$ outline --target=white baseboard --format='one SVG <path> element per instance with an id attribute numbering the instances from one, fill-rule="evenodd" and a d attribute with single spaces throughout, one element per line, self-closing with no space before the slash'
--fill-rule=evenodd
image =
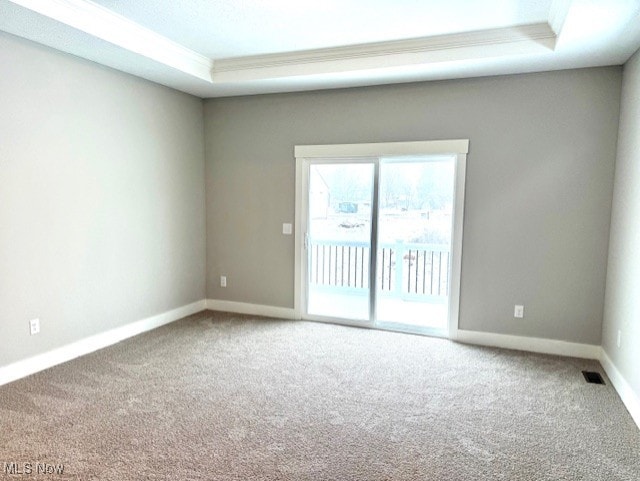
<path id="1" fill-rule="evenodd" d="M 568 342 L 556 340 L 508 335 L 462 330 L 456 330 L 454 336 L 455 341 L 464 343 L 548 354 L 597 360 L 599 361 L 611 382 L 636 424 L 640 429 L 640 395 L 636 393 L 622 375 L 601 346 Z"/>
<path id="2" fill-rule="evenodd" d="M 230 301 L 207 299 L 190 304 L 101 333 L 89 337 L 47 352 L 4 366 L 0 367 L 0 386 L 117 343 L 121 341 L 170 323 L 206 309 L 220 311 L 285 319 L 296 319 L 295 309 Z M 458 342 L 549 354 L 598 360 L 636 423 L 640 429 L 640 399 L 604 351 L 600 346 L 545 339 L 463 330 L 456 330 L 453 338 Z"/>
<path id="3" fill-rule="evenodd" d="M 575 343 L 557 340 L 508 335 L 474 331 L 462 330 L 457 330 L 454 336 L 455 340 L 462 343 L 504 348 L 509 349 L 564 356 L 581 358 L 599 360 L 601 348 L 599 345 L 594 345 Z"/>
<path id="4" fill-rule="evenodd" d="M 211 310 L 235 313 L 260 316 L 290 320 L 295 319 L 295 310 L 292 308 L 288 308 L 255 304 L 223 300 L 207 299 L 206 303 L 207 309 Z"/>
<path id="5" fill-rule="evenodd" d="M 0 367 L 0 386 L 54 366 L 104 348 L 136 335 L 143 333 L 206 309 L 206 300 L 196 302 L 98 334 L 94 335 L 55 349 L 5 366 Z"/>
<path id="6" fill-rule="evenodd" d="M 600 362 L 607 375 L 633 419 L 640 429 L 640 397 L 632 388 L 609 357 L 604 349 L 601 349 L 601 353 Z"/>

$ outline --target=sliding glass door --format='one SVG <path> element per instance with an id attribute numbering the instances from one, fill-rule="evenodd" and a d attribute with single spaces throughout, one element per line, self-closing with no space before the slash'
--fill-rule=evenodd
<path id="1" fill-rule="evenodd" d="M 299 247 L 300 317 L 411 332 L 447 335 L 451 328 L 452 315 L 457 318 L 461 224 L 461 201 L 455 187 L 460 187 L 459 168 L 460 155 L 436 152 L 425 154 L 303 158 L 300 167 L 298 193 L 299 223 Z"/>
<path id="2" fill-rule="evenodd" d="M 454 156 L 418 156 L 406 158 L 380 158 L 380 180 L 378 210 L 378 241 L 376 263 L 377 276 L 376 289 L 376 323 L 384 327 L 406 330 L 443 330 L 447 327 L 450 279 L 454 175 Z"/>
<path id="3" fill-rule="evenodd" d="M 371 250 L 374 186 L 374 162 L 356 163 L 345 161 L 328 163 L 314 163 L 309 166 L 307 235 L 306 239 L 307 263 L 307 313 L 313 315 L 367 321 L 371 320 Z"/>

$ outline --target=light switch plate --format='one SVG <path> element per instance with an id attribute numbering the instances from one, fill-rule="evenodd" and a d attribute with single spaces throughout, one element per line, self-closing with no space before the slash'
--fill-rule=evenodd
<path id="1" fill-rule="evenodd" d="M 285 235 L 291 235 L 292 233 L 292 224 L 290 223 L 283 223 L 282 226 L 282 233 Z"/>
<path id="2" fill-rule="evenodd" d="M 29 324 L 30 328 L 30 333 L 31 335 L 35 335 L 39 333 L 40 331 L 40 323 L 39 319 L 32 319 L 34 320 L 30 320 Z"/>

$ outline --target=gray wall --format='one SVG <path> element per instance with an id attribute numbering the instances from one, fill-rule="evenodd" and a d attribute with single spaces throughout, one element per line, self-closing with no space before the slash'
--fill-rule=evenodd
<path id="1" fill-rule="evenodd" d="M 202 100 L 6 35 L 0 34 L 0 281 L 0 366 L 11 363 L 108 329 L 113 328 L 202 299 L 205 293 L 204 150 Z M 33 318 L 41 319 L 41 334 L 29 336 L 28 321 Z"/>
<path id="2" fill-rule="evenodd" d="M 640 50 L 624 67 L 619 138 L 615 174 L 615 181 L 609 250 L 609 259 L 602 344 L 605 351 L 640 399 L 640 219 Z M 622 333 L 620 349 L 617 346 L 618 329 Z"/>
<path id="3" fill-rule="evenodd" d="M 281 223 L 294 220 L 294 145 L 469 138 L 461 296 L 460 327 L 464 329 L 600 344 L 608 240 L 622 69 L 614 67 L 513 76 L 331 91 L 206 100 L 205 121 L 207 199 L 207 292 L 208 298 L 287 307 L 293 307 L 294 238 L 281 235 Z M 513 319 L 513 305 L 525 303 L 525 319 Z M 228 288 L 219 288 L 219 275 L 228 275 Z"/>

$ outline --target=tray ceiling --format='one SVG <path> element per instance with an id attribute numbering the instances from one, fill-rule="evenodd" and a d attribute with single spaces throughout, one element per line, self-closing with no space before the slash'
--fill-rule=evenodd
<path id="1" fill-rule="evenodd" d="M 178 2 L 103 0 L 0 0 L 0 30 L 202 97 L 210 97 L 370 85 L 623 64 L 640 45 L 640 0 L 436 0 L 326 0 L 322 2 L 299 0 L 182 0 Z"/>

